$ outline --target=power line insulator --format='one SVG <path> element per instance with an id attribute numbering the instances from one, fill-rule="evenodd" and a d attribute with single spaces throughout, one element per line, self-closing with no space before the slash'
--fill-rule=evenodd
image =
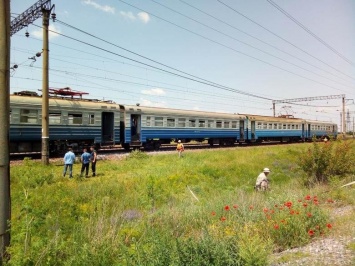
<path id="1" fill-rule="evenodd" d="M 41 52 L 37 52 L 36 55 L 36 57 L 40 57 L 42 53 Z"/>
<path id="2" fill-rule="evenodd" d="M 56 13 L 52 13 L 51 16 L 51 17 L 53 21 L 54 23 L 56 19 Z"/>
<path id="3" fill-rule="evenodd" d="M 29 32 L 27 31 L 26 30 L 25 36 L 28 37 L 30 36 Z"/>

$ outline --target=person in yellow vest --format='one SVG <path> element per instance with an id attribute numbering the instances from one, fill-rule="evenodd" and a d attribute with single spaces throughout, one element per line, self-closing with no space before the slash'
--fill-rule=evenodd
<path id="1" fill-rule="evenodd" d="M 176 150 L 178 151 L 179 157 L 179 158 L 182 157 L 182 154 L 184 150 L 184 146 L 181 142 L 181 140 L 178 140 L 178 142 Z"/>

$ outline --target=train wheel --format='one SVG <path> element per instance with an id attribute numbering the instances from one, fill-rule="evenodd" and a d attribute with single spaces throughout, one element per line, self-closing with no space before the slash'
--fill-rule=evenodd
<path id="1" fill-rule="evenodd" d="M 130 151 L 130 145 L 128 143 L 124 143 L 126 144 L 123 144 L 123 148 L 127 151 Z"/>

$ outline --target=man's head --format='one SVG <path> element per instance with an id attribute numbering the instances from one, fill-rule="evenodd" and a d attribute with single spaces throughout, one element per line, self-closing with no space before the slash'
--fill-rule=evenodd
<path id="1" fill-rule="evenodd" d="M 178 140 L 178 143 L 181 143 L 181 140 Z"/>
<path id="2" fill-rule="evenodd" d="M 268 168 L 264 168 L 263 171 L 265 175 L 268 175 L 270 173 L 270 169 Z"/>

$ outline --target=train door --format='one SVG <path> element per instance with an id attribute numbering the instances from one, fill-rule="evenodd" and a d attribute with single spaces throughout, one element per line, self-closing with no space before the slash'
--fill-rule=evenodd
<path id="1" fill-rule="evenodd" d="M 244 141 L 245 140 L 244 131 L 245 131 L 244 120 L 240 120 L 240 141 Z"/>
<path id="2" fill-rule="evenodd" d="M 251 121 L 251 140 L 254 141 L 255 141 L 256 134 L 255 133 L 255 127 L 256 129 L 255 125 L 255 121 Z"/>
<path id="3" fill-rule="evenodd" d="M 102 144 L 110 145 L 114 144 L 114 113 L 112 112 L 102 112 L 101 123 L 101 130 L 102 130 L 101 134 Z"/>
<path id="4" fill-rule="evenodd" d="M 307 134 L 306 136 L 309 140 L 311 137 L 311 124 L 307 124 Z"/>
<path id="5" fill-rule="evenodd" d="M 302 127 L 302 140 L 305 141 L 305 125 L 303 122 Z"/>
<path id="6" fill-rule="evenodd" d="M 141 116 L 136 114 L 131 114 L 131 142 L 140 141 L 141 131 Z"/>

